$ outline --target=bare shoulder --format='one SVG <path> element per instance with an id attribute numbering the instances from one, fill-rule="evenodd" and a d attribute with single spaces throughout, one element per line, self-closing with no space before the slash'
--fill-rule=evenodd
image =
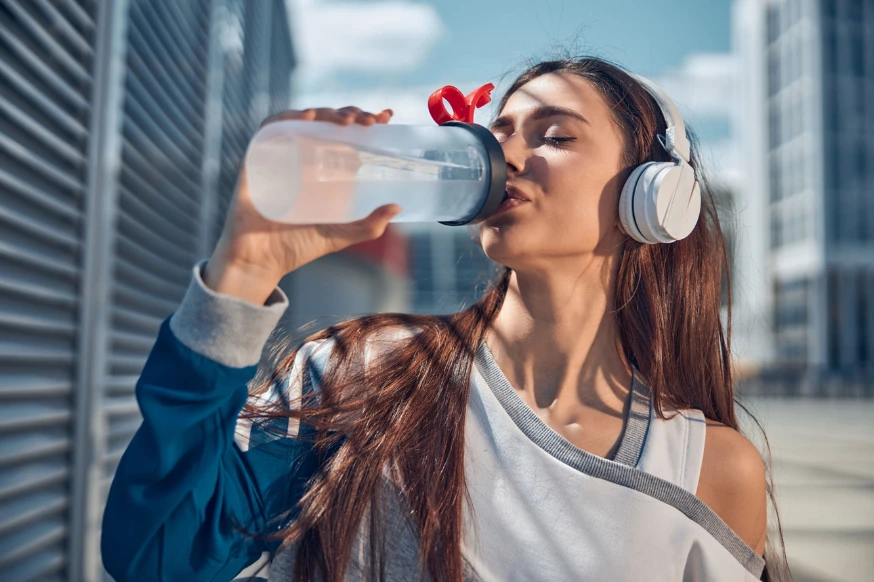
<path id="1" fill-rule="evenodd" d="M 767 497 L 765 464 L 757 448 L 741 433 L 721 423 L 708 419 L 703 459 L 697 492 L 697 496 L 725 521 L 734 532 L 760 555 L 764 552 L 767 520 Z"/>

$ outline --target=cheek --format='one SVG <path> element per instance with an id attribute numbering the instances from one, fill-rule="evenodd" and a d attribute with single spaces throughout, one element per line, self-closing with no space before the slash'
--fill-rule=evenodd
<path id="1" fill-rule="evenodd" d="M 615 230 L 618 217 L 618 205 L 621 188 L 619 176 L 601 167 L 584 165 L 578 161 L 568 160 L 561 164 L 553 164 L 545 202 L 549 204 L 550 223 L 558 228 L 572 224 L 577 225 L 578 229 L 586 241 L 597 241 Z"/>

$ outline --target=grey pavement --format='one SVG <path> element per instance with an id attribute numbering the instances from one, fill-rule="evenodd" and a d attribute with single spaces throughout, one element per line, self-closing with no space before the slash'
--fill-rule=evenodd
<path id="1" fill-rule="evenodd" d="M 771 448 L 777 505 L 780 513 L 789 563 L 797 582 L 874 581 L 874 400 L 771 399 L 758 397 L 741 400 L 764 426 Z M 747 420 L 742 420 L 742 426 L 746 434 L 761 447 L 763 440 Z"/>

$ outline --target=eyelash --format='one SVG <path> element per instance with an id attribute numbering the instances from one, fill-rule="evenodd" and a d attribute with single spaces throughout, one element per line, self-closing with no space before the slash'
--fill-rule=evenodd
<path id="1" fill-rule="evenodd" d="M 575 137 L 549 137 L 545 136 L 540 139 L 550 145 L 551 145 L 556 147 L 575 140 Z M 501 139 L 501 137 L 496 135 L 500 144 L 507 138 Z"/>
<path id="2" fill-rule="evenodd" d="M 575 140 L 577 138 L 569 137 L 543 137 L 542 139 L 543 141 L 555 146 L 564 144 Z"/>

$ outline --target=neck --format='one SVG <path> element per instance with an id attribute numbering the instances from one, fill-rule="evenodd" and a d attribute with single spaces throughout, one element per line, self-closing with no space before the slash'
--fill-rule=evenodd
<path id="1" fill-rule="evenodd" d="M 614 309 L 613 292 L 611 281 L 615 281 L 616 257 L 597 260 L 592 260 L 581 269 L 577 260 L 575 268 L 545 272 L 513 271 L 505 300 L 487 338 L 487 343 L 513 386 L 526 393 L 539 408 L 563 408 L 569 410 L 583 405 L 601 409 L 620 410 L 631 383 L 631 369 L 622 352 Z"/>

